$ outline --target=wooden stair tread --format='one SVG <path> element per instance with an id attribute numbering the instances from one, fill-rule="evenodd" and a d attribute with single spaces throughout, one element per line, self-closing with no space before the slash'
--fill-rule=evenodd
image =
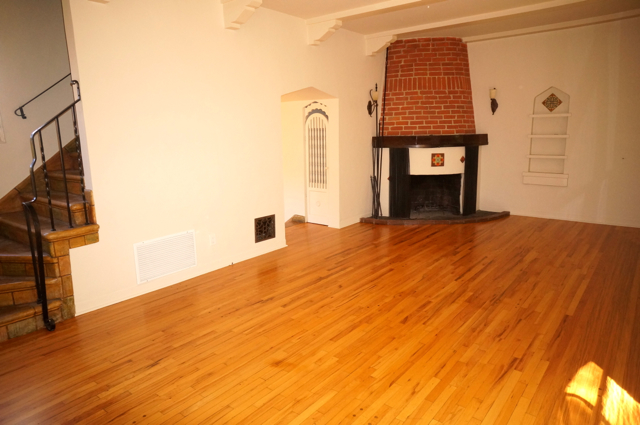
<path id="1" fill-rule="evenodd" d="M 13 261 L 18 262 L 27 262 L 31 261 L 31 254 L 29 246 L 22 244 L 0 236 L 0 262 L 9 262 Z M 56 262 L 46 253 L 44 253 L 44 262 L 47 263 Z"/>
<path id="2" fill-rule="evenodd" d="M 19 282 L 23 280 L 28 280 L 29 278 L 30 277 L 16 276 L 0 276 L 0 285 L 5 284 L 9 284 Z M 30 279 L 33 280 L 33 278 Z"/>
<path id="3" fill-rule="evenodd" d="M 57 208 L 66 209 L 67 207 L 66 197 L 64 192 L 54 191 L 50 191 L 52 207 Z M 81 195 L 69 193 L 69 201 L 71 210 L 82 210 L 84 207 L 84 202 Z M 38 191 L 38 197 L 36 201 L 37 203 L 48 204 L 47 194 L 46 191 Z M 25 193 L 20 195 L 24 202 L 32 199 L 34 195 Z"/>
<path id="4" fill-rule="evenodd" d="M 42 310 L 40 305 L 36 303 L 30 303 L 28 304 L 24 304 L 4 307 L 0 307 L 0 326 L 4 326 L 13 323 L 42 314 Z M 60 308 L 62 304 L 61 299 L 52 299 L 48 301 L 48 310 L 51 312 Z"/>
<path id="5" fill-rule="evenodd" d="M 47 217 L 39 216 L 41 228 L 42 237 L 49 242 L 67 239 L 97 233 L 99 229 L 99 225 L 95 224 L 83 225 L 79 225 L 70 229 L 68 222 L 58 220 L 54 220 L 56 231 L 51 231 L 51 220 Z M 25 218 L 23 212 L 0 213 L 0 224 L 4 223 L 21 229 L 26 232 L 27 228 Z M 30 252 L 28 247 L 26 248 L 30 258 Z"/>
<path id="6" fill-rule="evenodd" d="M 66 169 L 66 174 L 67 180 L 77 181 L 81 181 L 80 171 L 75 169 L 68 169 L 67 171 Z M 50 178 L 63 179 L 64 176 L 62 171 L 61 170 L 58 170 L 54 171 L 49 171 L 48 174 Z"/>
<path id="7" fill-rule="evenodd" d="M 30 289 L 35 288 L 35 278 L 31 276 L 0 276 L 0 293 L 14 291 L 24 289 Z M 44 280 L 46 285 L 54 285 L 60 283 L 60 278 L 54 278 L 48 277 Z"/>
<path id="8" fill-rule="evenodd" d="M 0 276 L 0 286 L 4 285 L 8 285 L 19 284 L 25 282 L 29 282 L 34 283 L 34 279 L 33 277 L 25 276 Z"/>

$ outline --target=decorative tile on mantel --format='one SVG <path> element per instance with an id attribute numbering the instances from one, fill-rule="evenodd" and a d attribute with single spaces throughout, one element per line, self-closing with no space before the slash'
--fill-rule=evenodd
<path id="1" fill-rule="evenodd" d="M 431 163 L 432 167 L 443 167 L 444 165 L 444 153 L 436 153 L 432 154 L 432 159 Z"/>

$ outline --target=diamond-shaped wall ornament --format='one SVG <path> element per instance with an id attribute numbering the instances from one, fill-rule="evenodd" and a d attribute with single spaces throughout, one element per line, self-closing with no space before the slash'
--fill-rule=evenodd
<path id="1" fill-rule="evenodd" d="M 434 153 L 436 154 L 432 154 L 432 167 L 439 167 L 444 166 L 444 153 Z"/>
<path id="2" fill-rule="evenodd" d="M 551 112 L 552 112 L 563 102 L 553 93 L 552 93 L 541 103 Z"/>

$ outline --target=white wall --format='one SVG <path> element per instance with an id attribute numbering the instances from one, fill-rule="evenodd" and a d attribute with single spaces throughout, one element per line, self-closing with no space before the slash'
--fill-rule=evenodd
<path id="1" fill-rule="evenodd" d="M 480 148 L 480 209 L 496 211 L 510 210 L 511 214 L 640 227 L 640 102 L 640 83 L 638 77 L 640 64 L 640 18 L 634 18 L 605 24 L 468 44 L 477 132 L 489 134 L 489 146 Z M 533 98 L 551 86 L 558 87 L 571 96 L 571 114 L 565 171 L 569 176 L 568 187 L 557 187 L 526 185 L 522 184 L 522 172 L 527 170 L 527 159 Z M 491 116 L 489 94 L 490 87 L 496 87 L 499 107 L 495 115 Z"/>
<path id="2" fill-rule="evenodd" d="M 372 130 L 365 108 L 368 90 L 380 74 L 384 57 L 365 57 L 363 36 L 341 30 L 317 47 L 307 46 L 304 21 L 261 8 L 237 31 L 224 30 L 221 3 L 208 0 L 144 0 L 114 1 L 104 4 L 82 0 L 65 0 L 76 46 L 72 49 L 73 66 L 82 82 L 84 117 L 101 242 L 71 251 L 77 310 L 81 313 L 139 295 L 284 246 L 284 207 L 281 117 L 281 95 L 311 86 L 340 98 L 340 168 L 364 159 L 367 166 Z M 137 286 L 132 244 L 190 229 L 197 231 L 198 267 Z M 275 213 L 277 220 L 276 239 L 255 244 L 253 230 L 254 218 Z M 358 217 L 369 208 L 368 200 L 349 200 L 341 211 L 346 217 Z M 348 172 L 351 185 L 368 188 L 368 167 L 366 174 L 356 167 Z M 216 234 L 217 245 L 209 246 L 209 234 Z"/>
<path id="3" fill-rule="evenodd" d="M 0 143 L 0 198 L 28 176 L 28 168 L 31 161 L 31 151 L 29 145 L 30 133 L 72 102 L 72 94 L 69 78 L 24 108 L 27 120 L 13 114 L 15 109 L 57 81 L 70 72 L 60 0 L 0 0 L 0 114 L 7 143 Z M 53 153 L 56 141 L 50 137 L 46 152 Z M 68 132 L 62 135 L 67 143 L 71 137 Z"/>
<path id="4" fill-rule="evenodd" d="M 282 102 L 281 106 L 282 116 L 283 165 L 284 197 L 284 219 L 288 220 L 294 215 L 306 216 L 305 197 L 305 173 L 303 109 L 310 101 L 300 101 Z"/>

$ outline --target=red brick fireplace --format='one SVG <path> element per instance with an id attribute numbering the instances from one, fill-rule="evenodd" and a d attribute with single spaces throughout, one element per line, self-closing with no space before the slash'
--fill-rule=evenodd
<path id="1" fill-rule="evenodd" d="M 379 136 L 373 138 L 373 148 L 381 151 L 389 168 L 382 167 L 381 175 L 377 177 L 375 169 L 373 180 L 377 179 L 382 192 L 388 193 L 388 202 L 379 200 L 382 215 L 362 220 L 384 224 L 418 224 L 433 216 L 431 212 L 423 213 L 435 206 L 437 219 L 456 222 L 483 221 L 503 216 L 509 212 L 493 213 L 476 210 L 479 146 L 488 145 L 488 135 L 476 134 L 467 47 L 460 38 L 400 39 L 388 47 L 387 68 L 382 105 Z M 424 155 L 412 155 L 417 151 L 431 150 L 449 164 L 458 160 L 457 172 L 424 168 Z M 456 184 L 441 183 L 448 175 Z M 381 196 L 374 191 L 374 204 Z M 440 210 L 451 214 L 439 214 Z"/>
<path id="2" fill-rule="evenodd" d="M 473 107 L 467 46 L 460 38 L 449 38 L 399 39 L 388 48 L 387 74 L 381 122 L 382 136 L 422 135 L 472 134 L 476 132 Z"/>

